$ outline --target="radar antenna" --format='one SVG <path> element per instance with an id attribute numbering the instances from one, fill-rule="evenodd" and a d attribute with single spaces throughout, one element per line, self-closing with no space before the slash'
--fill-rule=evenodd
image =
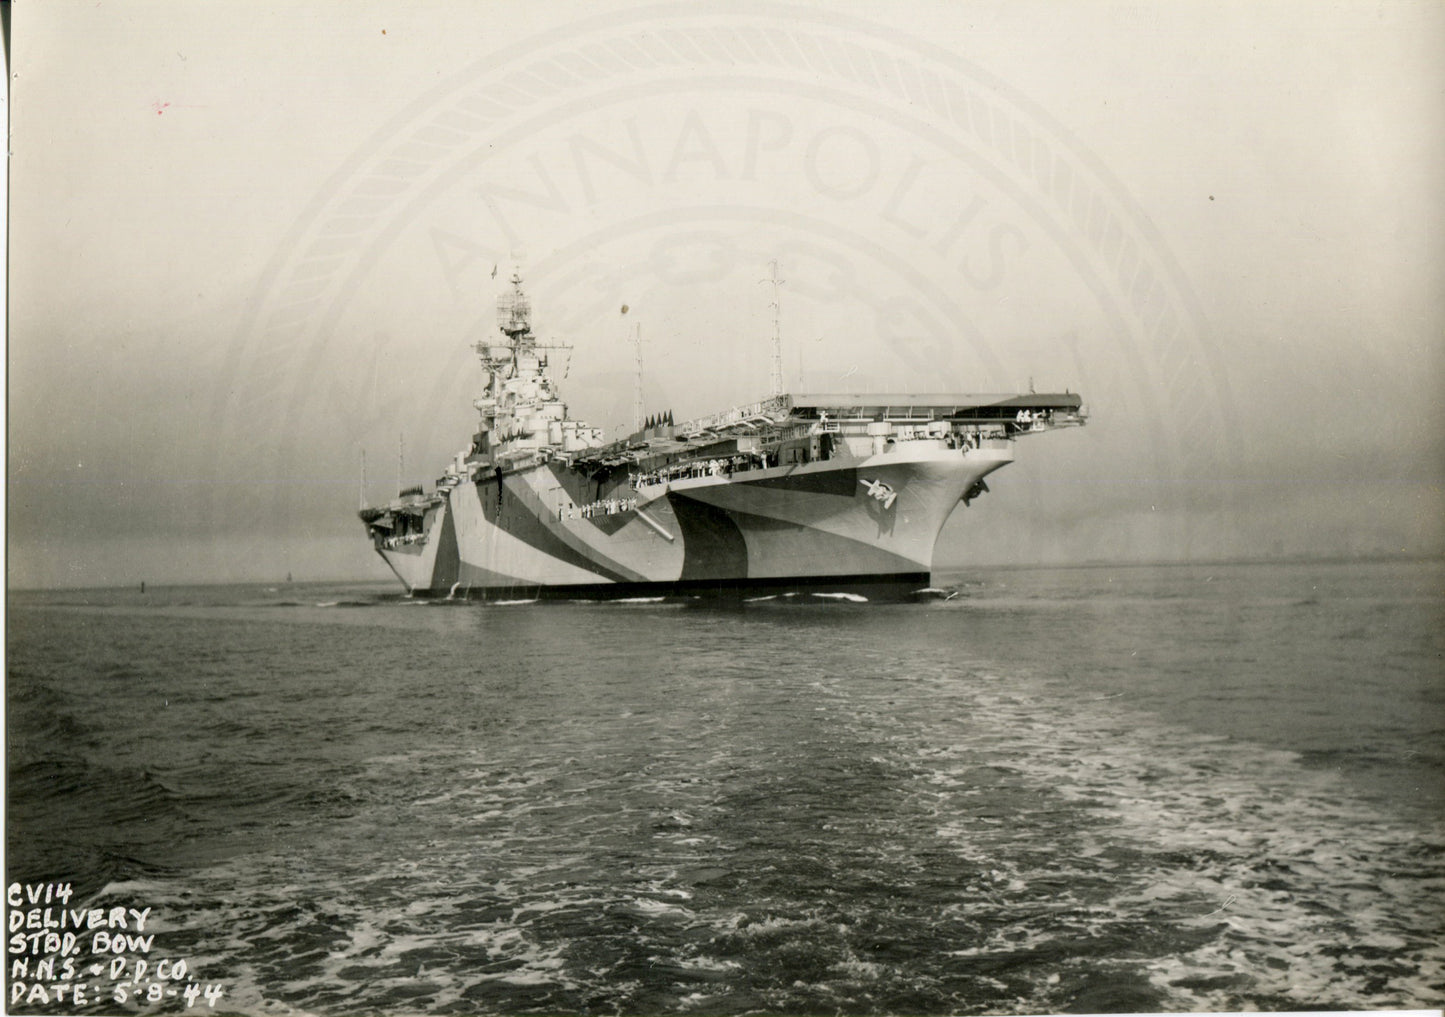
<path id="1" fill-rule="evenodd" d="M 531 339 L 530 320 L 530 300 L 524 293 L 521 286 L 522 282 L 519 271 L 514 271 L 511 279 L 512 291 L 499 295 L 497 302 L 498 329 L 505 334 L 516 344 L 523 343 Z"/>

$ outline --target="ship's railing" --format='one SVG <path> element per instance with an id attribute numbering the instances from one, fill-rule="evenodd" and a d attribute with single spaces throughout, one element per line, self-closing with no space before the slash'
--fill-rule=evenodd
<path id="1" fill-rule="evenodd" d="M 1044 415 L 1056 426 L 1084 423 L 1082 399 L 1076 394 L 1066 392 L 1016 395 L 976 395 L 941 393 L 908 396 L 848 394 L 816 395 L 796 394 L 790 395 L 792 415 L 797 418 L 851 421 L 867 420 L 911 423 L 944 420 L 959 422 L 1016 422 L 1016 415 L 1024 411 L 1034 418 Z"/>
<path id="2" fill-rule="evenodd" d="M 789 396 L 785 394 L 683 422 L 672 427 L 670 436 L 659 435 L 640 438 L 636 435 L 601 446 L 561 455 L 562 460 L 569 463 L 586 462 L 612 466 L 636 462 L 660 447 L 666 451 L 676 451 L 699 439 L 706 442 L 717 436 L 740 432 L 751 434 L 763 432 L 787 419 L 791 405 Z"/>
<path id="3" fill-rule="evenodd" d="M 424 545 L 428 542 L 427 534 L 415 533 L 396 536 L 379 537 L 379 546 L 385 549 L 392 550 L 407 546 Z"/>
<path id="4" fill-rule="evenodd" d="M 1082 410 L 1064 410 L 1051 408 L 1039 410 L 1022 409 L 1017 412 L 1010 424 L 1010 433 L 1018 434 L 1037 433 L 1063 427 L 1083 426 L 1087 418 Z"/>
<path id="5" fill-rule="evenodd" d="M 676 433 L 686 437 L 754 423 L 776 423 L 786 416 L 792 407 L 789 395 L 783 394 L 713 414 L 686 421 L 676 425 Z"/>
<path id="6" fill-rule="evenodd" d="M 778 465 L 777 451 L 767 452 L 760 451 L 751 453 L 739 453 L 705 460 L 697 459 L 669 465 L 632 476 L 631 482 L 634 489 L 665 484 L 678 480 L 718 477 L 730 477 L 736 473 Z"/>
<path id="7" fill-rule="evenodd" d="M 622 514 L 636 510 L 638 498 L 622 498 L 613 496 L 580 506 L 559 507 L 557 511 L 559 521 L 573 519 L 587 519 Z"/>

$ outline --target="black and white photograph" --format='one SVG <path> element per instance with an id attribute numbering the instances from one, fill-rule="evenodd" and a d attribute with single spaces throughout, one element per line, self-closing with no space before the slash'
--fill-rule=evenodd
<path id="1" fill-rule="evenodd" d="M 1445 986 L 1445 5 L 1421 0 L 957 0 L 420 0 L 414 1 L 15 0 L 3 4 L 7 80 L 4 821 L 5 1013 L 43 1015 L 885 1015 L 1440 1011 Z"/>

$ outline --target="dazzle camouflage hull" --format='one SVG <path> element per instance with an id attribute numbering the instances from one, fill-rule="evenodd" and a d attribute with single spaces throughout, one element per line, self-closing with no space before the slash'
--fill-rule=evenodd
<path id="1" fill-rule="evenodd" d="M 411 594 L 495 600 L 686 595 L 829 596 L 858 599 L 928 588 L 935 543 L 949 515 L 988 490 L 984 477 L 1012 460 L 1018 436 L 1083 422 L 1080 398 L 1074 394 L 1006 396 L 928 393 L 904 395 L 777 395 L 757 403 L 679 424 L 656 416 L 623 441 L 603 443 L 598 430 L 568 418 L 547 370 L 545 348 L 532 341 L 519 279 L 502 306 L 504 342 L 479 348 L 488 379 L 478 431 L 430 492 L 416 487 L 389 503 L 360 512 L 374 547 Z"/>

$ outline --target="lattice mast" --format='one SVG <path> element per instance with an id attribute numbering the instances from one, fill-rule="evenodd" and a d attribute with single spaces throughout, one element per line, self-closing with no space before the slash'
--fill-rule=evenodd
<path id="1" fill-rule="evenodd" d="M 497 316 L 499 330 L 508 336 L 514 346 L 519 347 L 534 344 L 530 326 L 531 303 L 521 288 L 522 281 L 519 270 L 514 270 L 511 279 L 512 290 L 499 295 L 497 302 Z"/>

